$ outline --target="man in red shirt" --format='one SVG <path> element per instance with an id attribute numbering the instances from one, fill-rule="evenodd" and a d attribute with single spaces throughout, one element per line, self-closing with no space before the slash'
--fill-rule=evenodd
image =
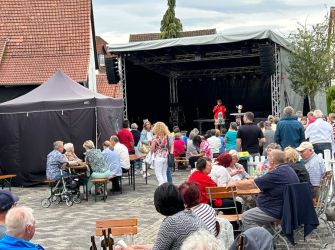
<path id="1" fill-rule="evenodd" d="M 217 129 L 219 125 L 220 127 L 224 125 L 224 121 L 226 118 L 226 111 L 227 111 L 225 106 L 223 105 L 222 104 L 222 100 L 220 99 L 217 100 L 217 104 L 218 105 L 214 106 L 213 110 L 215 123 L 215 128 Z"/>
<path id="2" fill-rule="evenodd" d="M 123 128 L 119 131 L 117 135 L 119 139 L 119 142 L 127 147 L 129 154 L 135 154 L 134 145 L 134 139 L 132 134 L 129 128 L 129 122 L 128 120 L 124 120 L 122 124 L 122 126 Z"/>

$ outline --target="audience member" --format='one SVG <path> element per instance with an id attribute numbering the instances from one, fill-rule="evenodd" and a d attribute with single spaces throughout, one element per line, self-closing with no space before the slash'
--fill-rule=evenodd
<path id="1" fill-rule="evenodd" d="M 199 230 L 199 231 L 192 233 L 183 243 L 181 247 L 181 250 L 226 250 L 224 244 L 220 239 L 216 238 L 206 230 Z"/>
<path id="2" fill-rule="evenodd" d="M 33 211 L 31 208 L 23 207 L 14 207 L 8 211 L 6 216 L 5 223 L 7 228 L 7 232 L 4 236 L 0 242 L 0 249 L 13 250 L 17 249 L 18 250 L 28 249 L 43 250 L 44 248 L 37 244 L 30 242 L 33 237 L 35 233 L 36 226 L 35 225 L 35 220 L 33 215 Z"/>
<path id="3" fill-rule="evenodd" d="M 308 125 L 312 124 L 315 120 L 315 117 L 313 115 L 313 111 L 311 111 L 307 113 Z"/>
<path id="4" fill-rule="evenodd" d="M 118 133 L 117 135 L 120 142 L 122 144 L 126 146 L 129 154 L 135 154 L 135 150 L 134 147 L 135 146 L 134 142 L 134 138 L 129 128 L 129 122 L 128 120 L 124 120 L 122 124 L 122 128 Z"/>
<path id="5" fill-rule="evenodd" d="M 259 175 L 266 173 L 272 170 L 273 170 L 270 165 L 269 163 L 269 159 L 267 158 L 258 166 L 257 167 L 257 171 Z M 275 143 L 270 143 L 265 149 L 267 156 L 271 153 L 271 151 L 275 149 L 282 150 L 281 146 L 279 144 Z"/>
<path id="6" fill-rule="evenodd" d="M 327 122 L 323 120 L 323 114 L 321 110 L 316 110 L 312 113 L 316 120 L 306 128 L 305 132 L 305 136 L 313 146 L 314 150 L 316 154 L 322 153 L 323 155 L 324 150 L 328 149 L 334 152 L 335 152 L 335 147 L 333 129 L 332 125 Z"/>
<path id="7" fill-rule="evenodd" d="M 304 129 L 300 122 L 297 119 L 294 115 L 294 109 L 290 106 L 288 106 L 284 108 L 284 115 L 281 119 L 277 126 L 277 128 L 275 134 L 275 142 L 281 146 L 282 148 L 286 148 L 287 146 L 296 147 L 303 141 L 305 140 Z"/>
<path id="8" fill-rule="evenodd" d="M 273 115 L 269 115 L 267 119 L 267 122 L 268 120 L 271 124 L 271 127 L 273 131 L 276 131 L 277 123 L 275 123 L 275 117 Z"/>
<path id="9" fill-rule="evenodd" d="M 329 113 L 328 117 L 328 121 L 331 125 L 333 129 L 333 136 L 335 139 L 335 113 Z"/>
<path id="10" fill-rule="evenodd" d="M 119 140 L 117 136 L 111 136 L 110 140 L 111 144 L 111 148 L 119 155 L 120 159 L 120 163 L 122 170 L 122 172 L 128 172 L 130 168 L 129 152 L 126 146 L 119 142 Z"/>
<path id="11" fill-rule="evenodd" d="M 136 123 L 132 123 L 131 126 L 131 132 L 133 136 L 134 140 L 134 146 L 135 154 L 139 154 L 141 153 L 139 149 L 139 148 L 141 145 L 140 143 L 141 133 L 138 129 L 138 125 Z M 143 161 L 143 159 L 138 159 L 134 161 L 134 168 L 136 169 L 140 169 L 140 171 L 144 178 L 151 175 L 148 173 L 146 174 L 147 169 L 144 164 Z M 147 147 L 148 151 L 144 153 L 148 153 L 149 151 L 149 147 Z"/>
<path id="12" fill-rule="evenodd" d="M 195 162 L 196 162 L 198 158 L 202 156 L 198 151 L 194 144 L 193 145 L 193 140 L 195 136 L 198 136 L 199 132 L 199 130 L 195 128 L 190 133 L 189 138 L 187 142 L 186 155 L 187 160 L 188 160 L 191 167 L 191 168 L 195 168 Z"/>
<path id="13" fill-rule="evenodd" d="M 229 174 L 231 177 L 231 181 L 240 180 L 247 178 L 249 178 L 249 174 L 247 173 L 242 165 L 238 163 L 238 158 L 239 160 L 238 154 L 236 150 L 231 150 L 230 149 L 229 154 L 232 158 L 232 159 L 231 163 L 227 166 L 227 170 Z"/>
<path id="14" fill-rule="evenodd" d="M 265 129 L 265 125 L 264 121 L 261 121 L 257 123 L 257 126 L 262 130 L 263 134 Z"/>
<path id="15" fill-rule="evenodd" d="M 325 167 L 323 160 L 314 152 L 313 145 L 309 142 L 302 142 L 298 148 L 296 148 L 304 162 L 306 168 L 309 174 L 310 181 L 313 187 L 314 193 L 317 197 L 320 184 L 321 181 L 324 175 L 326 170 Z"/>
<path id="16" fill-rule="evenodd" d="M 304 128 L 305 130 L 307 128 L 308 124 L 308 120 L 306 116 L 303 116 L 300 121 L 300 122 Z"/>
<path id="17" fill-rule="evenodd" d="M 309 174 L 304 164 L 299 161 L 299 155 L 298 151 L 291 147 L 287 147 L 284 151 L 285 155 L 285 162 L 290 165 L 289 166 L 293 168 L 293 169 L 297 175 L 300 181 L 301 182 L 305 182 L 310 183 L 310 179 Z"/>
<path id="18" fill-rule="evenodd" d="M 226 186 L 229 181 L 230 181 L 231 177 L 229 174 L 228 170 L 226 168 L 230 165 L 232 161 L 232 157 L 227 153 L 222 153 L 216 158 L 211 170 L 209 174 L 210 178 L 215 182 L 218 187 L 225 186 Z"/>
<path id="19" fill-rule="evenodd" d="M 250 209 L 242 214 L 242 218 L 243 230 L 247 230 L 249 228 L 259 226 L 266 226 L 270 223 L 281 219 L 283 203 L 283 196 L 285 185 L 299 183 L 299 180 L 294 170 L 285 163 L 285 153 L 277 149 L 271 151 L 268 157 L 273 170 L 262 176 L 253 180 L 243 180 L 229 183 L 229 186 L 236 186 L 241 189 L 250 189 L 258 187 L 261 191 L 261 192 L 257 198 L 257 207 Z"/>
<path id="20" fill-rule="evenodd" d="M 141 133 L 140 142 L 147 147 L 148 147 L 148 151 L 150 151 L 150 144 L 152 140 L 153 136 L 153 133 L 151 124 L 149 120 L 144 120 L 143 129 Z M 148 153 L 146 152 L 141 152 L 144 153 Z"/>
<path id="21" fill-rule="evenodd" d="M 120 163 L 120 158 L 119 154 L 112 149 L 111 151 L 111 142 L 109 141 L 105 141 L 103 145 L 104 151 L 103 149 L 102 154 L 104 158 L 105 163 L 110 171 L 109 179 L 113 180 L 112 181 L 112 190 L 110 191 L 119 191 L 120 189 L 118 177 L 122 176 L 122 171 Z"/>
<path id="22" fill-rule="evenodd" d="M 193 138 L 193 144 L 195 147 L 197 151 L 200 155 L 210 159 L 214 158 L 213 157 L 213 153 L 208 143 L 205 139 L 198 135 Z"/>
<path id="23" fill-rule="evenodd" d="M 181 133 L 176 133 L 175 136 L 174 145 L 173 143 L 174 147 L 174 152 L 173 152 L 175 157 L 185 157 L 185 151 L 186 153 L 185 149 L 186 147 L 183 140 L 182 141 L 182 137 Z"/>
<path id="24" fill-rule="evenodd" d="M 228 151 L 232 149 L 237 150 L 236 142 L 237 130 L 237 123 L 235 122 L 231 122 L 229 128 L 228 132 L 225 135 L 224 140 L 225 138 L 226 147 L 226 151 Z"/>
<path id="25" fill-rule="evenodd" d="M 185 208 L 192 211 L 195 214 L 202 220 L 207 227 L 210 232 L 215 236 L 218 234 L 216 227 L 216 211 L 210 206 L 208 204 L 200 203 L 199 202 L 200 193 L 199 188 L 197 184 L 193 182 L 183 182 L 179 187 L 179 191 L 184 203 Z"/>
<path id="26" fill-rule="evenodd" d="M 73 166 L 78 165 L 80 165 L 82 162 L 82 160 L 78 158 L 76 154 L 75 155 L 74 146 L 72 143 L 66 143 L 65 145 L 64 143 L 65 154 L 64 154 L 65 156 L 68 161 L 69 165 Z"/>
<path id="27" fill-rule="evenodd" d="M 207 140 L 208 143 L 210 148 L 211 148 L 213 155 L 214 159 L 215 158 L 220 154 L 220 149 L 222 145 L 220 137 L 220 130 L 218 129 L 213 129 L 209 131 L 211 135 Z"/>
<path id="28" fill-rule="evenodd" d="M 296 115 L 298 121 L 300 122 L 302 117 L 303 117 L 302 111 L 296 111 L 295 115 Z"/>
<path id="29" fill-rule="evenodd" d="M 9 210 L 10 209 L 15 206 L 19 199 L 16 195 L 7 190 L 0 190 L 0 240 L 4 236 L 7 230 L 5 223 L 5 219 L 6 215 Z"/>
<path id="30" fill-rule="evenodd" d="M 60 169 L 65 167 L 65 166 L 68 162 L 65 156 L 62 154 L 64 150 L 64 146 L 62 141 L 55 141 L 53 144 L 53 151 L 50 152 L 47 157 L 46 175 L 47 179 L 54 180 L 60 179 L 61 175 L 61 173 Z"/>
<path id="31" fill-rule="evenodd" d="M 253 123 L 254 118 L 254 114 L 251 112 L 246 112 L 243 117 L 244 125 L 241 126 L 238 130 L 236 138 L 236 142 L 238 151 L 248 151 L 250 155 L 254 156 L 256 155 L 260 156 L 259 155 L 260 150 L 259 145 L 264 143 L 265 139 L 263 134 L 261 130 L 258 126 Z"/>
<path id="32" fill-rule="evenodd" d="M 141 134 L 141 133 L 138 129 L 138 125 L 136 123 L 132 123 L 131 125 L 131 129 L 130 131 L 133 136 L 134 142 L 134 148 L 138 147 L 138 144 L 140 140 Z"/>
<path id="33" fill-rule="evenodd" d="M 110 171 L 109 166 L 105 163 L 103 154 L 102 153 L 100 149 L 96 149 L 94 143 L 90 140 L 88 140 L 84 142 L 83 146 L 86 151 L 85 161 L 90 169 L 91 170 L 91 174 L 87 182 L 87 188 L 90 192 L 93 185 L 92 182 L 92 179 L 103 178 L 108 178 L 110 175 Z M 95 190 L 96 193 L 99 190 Z M 100 189 L 99 192 L 101 191 Z"/>
<path id="34" fill-rule="evenodd" d="M 265 124 L 265 129 L 263 133 L 264 135 L 265 141 L 263 145 L 263 148 L 266 149 L 267 147 L 270 143 L 274 143 L 274 136 L 275 132 L 273 129 L 272 131 L 271 122 L 267 121 L 265 121 L 264 126 Z M 266 156 L 267 156 L 267 154 L 266 150 L 264 150 L 263 151 L 263 155 Z"/>

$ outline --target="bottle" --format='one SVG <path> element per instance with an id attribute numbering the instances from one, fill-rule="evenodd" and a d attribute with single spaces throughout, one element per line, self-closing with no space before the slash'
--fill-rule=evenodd
<path id="1" fill-rule="evenodd" d="M 95 237 L 93 236 L 91 236 L 91 245 L 90 250 L 97 250 L 97 247 L 95 241 Z"/>
<path id="2" fill-rule="evenodd" d="M 111 236 L 111 228 L 108 228 L 108 248 L 109 250 L 113 250 L 114 241 L 112 237 Z"/>
<path id="3" fill-rule="evenodd" d="M 106 230 L 104 229 L 102 230 L 103 236 L 104 239 L 101 241 L 101 246 L 103 250 L 107 250 L 107 246 L 108 244 L 106 234 Z"/>

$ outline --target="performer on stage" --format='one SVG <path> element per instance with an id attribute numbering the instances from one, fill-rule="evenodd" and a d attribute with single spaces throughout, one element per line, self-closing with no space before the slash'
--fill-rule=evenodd
<path id="1" fill-rule="evenodd" d="M 220 99 L 217 100 L 217 104 L 218 105 L 214 106 L 213 110 L 215 123 L 215 127 L 217 130 L 219 126 L 220 128 L 220 132 L 225 122 L 226 116 L 226 111 L 227 111 L 225 106 L 223 105 L 222 104 L 222 100 Z"/>

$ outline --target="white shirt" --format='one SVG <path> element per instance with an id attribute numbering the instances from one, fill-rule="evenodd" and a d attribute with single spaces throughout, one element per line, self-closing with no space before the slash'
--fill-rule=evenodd
<path id="1" fill-rule="evenodd" d="M 225 186 L 229 181 L 231 177 L 230 176 L 226 168 L 220 165 L 218 165 L 214 164 L 213 166 L 212 164 L 212 169 L 209 175 L 212 179 L 218 186 L 218 187 Z"/>
<path id="2" fill-rule="evenodd" d="M 318 118 L 312 123 L 308 125 L 305 131 L 305 135 L 306 139 L 309 138 L 309 142 L 313 144 L 320 143 L 331 143 L 333 151 L 334 151 L 334 141 L 333 130 L 332 125 L 325 121 L 321 118 Z"/>
<path id="3" fill-rule="evenodd" d="M 114 147 L 114 151 L 118 153 L 120 157 L 120 163 L 121 167 L 127 170 L 130 169 L 130 164 L 129 153 L 127 147 L 125 145 L 118 142 L 117 142 Z"/>
<path id="4" fill-rule="evenodd" d="M 207 141 L 209 145 L 212 150 L 213 153 L 219 153 L 219 149 L 220 149 L 222 145 L 221 146 L 221 141 L 219 137 L 213 136 L 211 136 L 211 137 L 207 139 Z"/>

